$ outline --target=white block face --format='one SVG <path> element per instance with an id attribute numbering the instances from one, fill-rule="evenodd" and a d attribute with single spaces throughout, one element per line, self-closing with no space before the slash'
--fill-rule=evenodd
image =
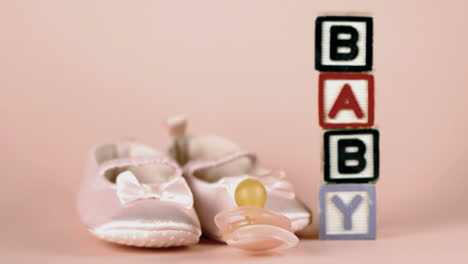
<path id="1" fill-rule="evenodd" d="M 370 111 L 369 104 L 369 81 L 364 79 L 362 80 L 329 79 L 324 81 L 323 89 L 324 96 L 323 101 L 324 99 L 324 121 L 328 124 L 344 124 L 355 123 L 364 125 L 369 123 L 369 115 Z M 348 84 L 358 104 L 364 115 L 362 118 L 359 118 L 352 109 L 343 109 L 339 111 L 335 117 L 331 118 L 329 114 L 335 104 L 336 101 L 346 84 Z"/>
<path id="2" fill-rule="evenodd" d="M 372 134 L 364 134 L 360 135 L 336 135 L 330 136 L 330 146 L 329 150 L 330 166 L 330 179 L 334 180 L 337 179 L 354 179 L 359 178 L 364 179 L 368 178 L 370 179 L 374 177 L 374 158 L 373 151 L 374 147 L 373 136 Z M 341 139 L 358 139 L 365 143 L 366 148 L 366 152 L 364 154 L 364 158 L 366 161 L 366 166 L 363 171 L 359 173 L 347 174 L 340 173 L 338 167 L 338 141 Z M 357 161 L 352 160 L 348 160 L 345 164 L 351 166 L 356 165 Z M 348 147 L 346 150 L 350 152 L 355 152 L 358 150 L 352 147 Z"/>
<path id="3" fill-rule="evenodd" d="M 338 191 L 336 192 L 328 192 L 325 197 L 326 197 L 326 234 L 330 235 L 347 234 L 367 234 L 369 231 L 369 201 L 370 203 L 368 192 L 364 191 L 355 191 L 357 192 L 350 191 L 348 192 Z M 356 195 L 360 195 L 362 198 L 362 200 L 357 207 L 351 217 L 352 221 L 352 228 L 349 230 L 345 230 L 344 217 L 343 213 L 339 209 L 331 199 L 336 195 L 343 201 L 345 205 L 349 205 L 351 201 Z"/>
<path id="4" fill-rule="evenodd" d="M 335 21 L 324 21 L 322 24 L 322 35 L 321 39 L 322 51 L 321 57 L 322 65 L 327 66 L 366 66 L 366 56 L 367 52 L 366 49 L 367 37 L 366 26 L 366 22 L 357 22 Z M 359 37 L 356 45 L 358 48 L 358 55 L 353 60 L 349 60 L 343 61 L 332 60 L 330 56 L 330 46 L 331 34 L 330 34 L 332 26 L 350 26 L 354 28 L 359 33 Z M 340 39 L 348 39 L 351 37 L 346 34 L 341 34 L 337 36 Z M 339 52 L 350 52 L 343 47 L 338 49 Z"/>

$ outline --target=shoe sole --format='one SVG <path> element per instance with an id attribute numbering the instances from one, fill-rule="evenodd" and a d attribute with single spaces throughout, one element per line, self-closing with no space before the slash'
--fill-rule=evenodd
<path id="1" fill-rule="evenodd" d="M 97 229 L 89 231 L 98 238 L 106 241 L 122 245 L 138 247 L 157 248 L 188 246 L 198 243 L 200 235 L 199 233 L 185 230 L 146 230 L 124 229 L 110 229 L 102 230 Z"/>

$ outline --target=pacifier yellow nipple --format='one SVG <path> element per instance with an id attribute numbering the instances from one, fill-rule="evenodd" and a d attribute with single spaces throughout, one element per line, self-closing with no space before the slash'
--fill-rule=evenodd
<path id="1" fill-rule="evenodd" d="M 245 180 L 238 184 L 235 191 L 235 200 L 238 206 L 247 206 L 258 207 L 263 208 L 266 202 L 267 197 L 267 193 L 265 187 L 262 183 L 257 180 L 249 178 Z"/>

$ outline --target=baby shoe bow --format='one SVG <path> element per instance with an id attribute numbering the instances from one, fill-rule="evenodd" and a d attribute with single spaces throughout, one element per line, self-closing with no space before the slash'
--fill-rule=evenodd
<path id="1" fill-rule="evenodd" d="M 155 199 L 166 202 L 172 202 L 177 203 L 187 208 L 191 208 L 193 205 L 193 198 L 186 182 L 182 177 L 174 177 L 173 179 L 161 184 L 141 184 L 133 173 L 129 171 L 125 171 L 118 176 L 116 180 L 117 194 L 120 201 L 123 205 L 139 200 L 151 199 Z"/>

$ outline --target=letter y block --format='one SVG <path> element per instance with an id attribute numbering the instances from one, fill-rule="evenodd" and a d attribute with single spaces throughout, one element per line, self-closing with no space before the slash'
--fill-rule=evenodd
<path id="1" fill-rule="evenodd" d="M 322 185 L 320 188 L 320 239 L 325 240 L 345 240 L 368 239 L 376 239 L 376 198 L 375 185 L 369 184 L 340 184 L 338 185 Z"/>

